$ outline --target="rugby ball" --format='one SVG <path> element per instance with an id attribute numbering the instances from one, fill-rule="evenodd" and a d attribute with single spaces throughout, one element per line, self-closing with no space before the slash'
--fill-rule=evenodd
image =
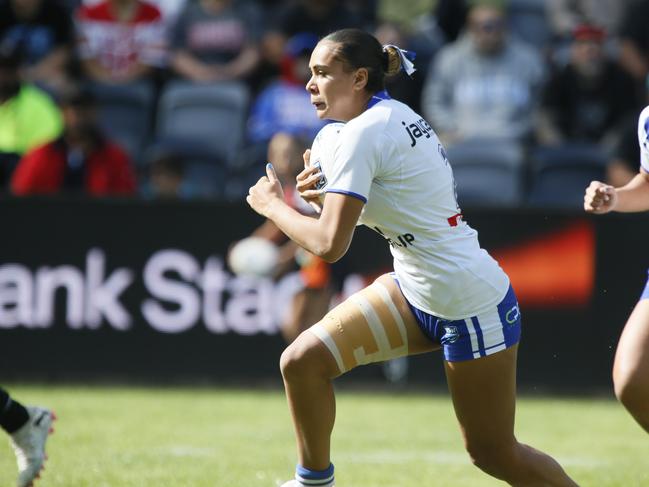
<path id="1" fill-rule="evenodd" d="M 244 276 L 263 277 L 267 277 L 273 274 L 277 265 L 279 256 L 279 251 L 276 245 L 265 238 L 257 237 L 249 237 L 241 240 L 234 245 L 230 251 L 228 257 L 228 265 L 234 274 Z"/>

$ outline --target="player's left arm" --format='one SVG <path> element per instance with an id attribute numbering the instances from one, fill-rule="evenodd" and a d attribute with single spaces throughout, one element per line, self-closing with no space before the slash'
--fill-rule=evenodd
<path id="1" fill-rule="evenodd" d="M 355 197 L 336 193 L 327 193 L 322 211 L 318 218 L 301 214 L 289 206 L 284 202 L 281 186 L 271 166 L 267 166 L 267 176 L 261 178 L 250 190 L 247 201 L 254 210 L 273 221 L 289 238 L 305 249 L 329 262 L 334 262 L 341 258 L 346 252 L 352 239 L 355 227 L 364 205 L 363 201 Z"/>

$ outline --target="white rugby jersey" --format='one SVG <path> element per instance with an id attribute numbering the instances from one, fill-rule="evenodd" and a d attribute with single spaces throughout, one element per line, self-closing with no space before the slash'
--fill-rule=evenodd
<path id="1" fill-rule="evenodd" d="M 366 111 L 346 124 L 334 123 L 325 126 L 315 138 L 311 155 L 311 164 L 320 164 L 324 179 L 320 181 L 325 192 L 347 194 L 366 202 L 358 222 L 375 230 L 388 241 L 394 261 L 394 269 L 406 299 L 417 308 L 444 319 L 454 320 L 473 316 L 498 304 L 504 298 L 509 286 L 508 277 L 493 258 L 480 247 L 476 232 L 463 221 L 456 199 L 453 175 L 443 147 L 428 123 L 405 104 L 391 99 L 385 93 L 383 98 L 375 97 Z"/>
<path id="2" fill-rule="evenodd" d="M 649 173 L 649 106 L 644 108 L 639 117 L 638 126 L 638 136 L 641 158 L 641 166 L 644 171 Z"/>

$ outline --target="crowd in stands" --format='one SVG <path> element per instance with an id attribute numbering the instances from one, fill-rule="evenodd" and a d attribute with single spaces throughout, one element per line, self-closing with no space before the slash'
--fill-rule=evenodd
<path id="1" fill-rule="evenodd" d="M 319 38 L 336 29 L 354 27 L 372 31 L 382 43 L 396 44 L 417 53 L 412 80 L 403 72 L 387 82 L 390 94 L 424 115 L 444 143 L 455 172 L 461 204 L 579 207 L 583 189 L 593 177 L 620 186 L 638 172 L 637 115 L 649 101 L 649 0 L 435 0 L 431 10 L 405 24 L 382 16 L 380 0 L 0 0 L 0 185 L 4 194 L 28 195 L 77 192 L 93 195 L 138 195 L 142 197 L 241 199 L 270 158 L 299 156 L 300 151 L 273 151 L 274 138 L 305 149 L 323 124 L 316 116 L 304 86 L 309 77 L 308 58 Z"/>

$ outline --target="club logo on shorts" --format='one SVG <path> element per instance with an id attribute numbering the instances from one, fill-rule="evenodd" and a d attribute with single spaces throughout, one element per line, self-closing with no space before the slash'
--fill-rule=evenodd
<path id="1" fill-rule="evenodd" d="M 443 325 L 445 333 L 441 339 L 441 343 L 446 344 L 450 344 L 456 342 L 460 337 L 459 331 L 457 326 L 451 325 Z"/>
<path id="2" fill-rule="evenodd" d="M 520 318 L 520 310 L 518 304 L 515 304 L 505 315 L 505 319 L 508 324 L 510 325 L 514 325 Z"/>

